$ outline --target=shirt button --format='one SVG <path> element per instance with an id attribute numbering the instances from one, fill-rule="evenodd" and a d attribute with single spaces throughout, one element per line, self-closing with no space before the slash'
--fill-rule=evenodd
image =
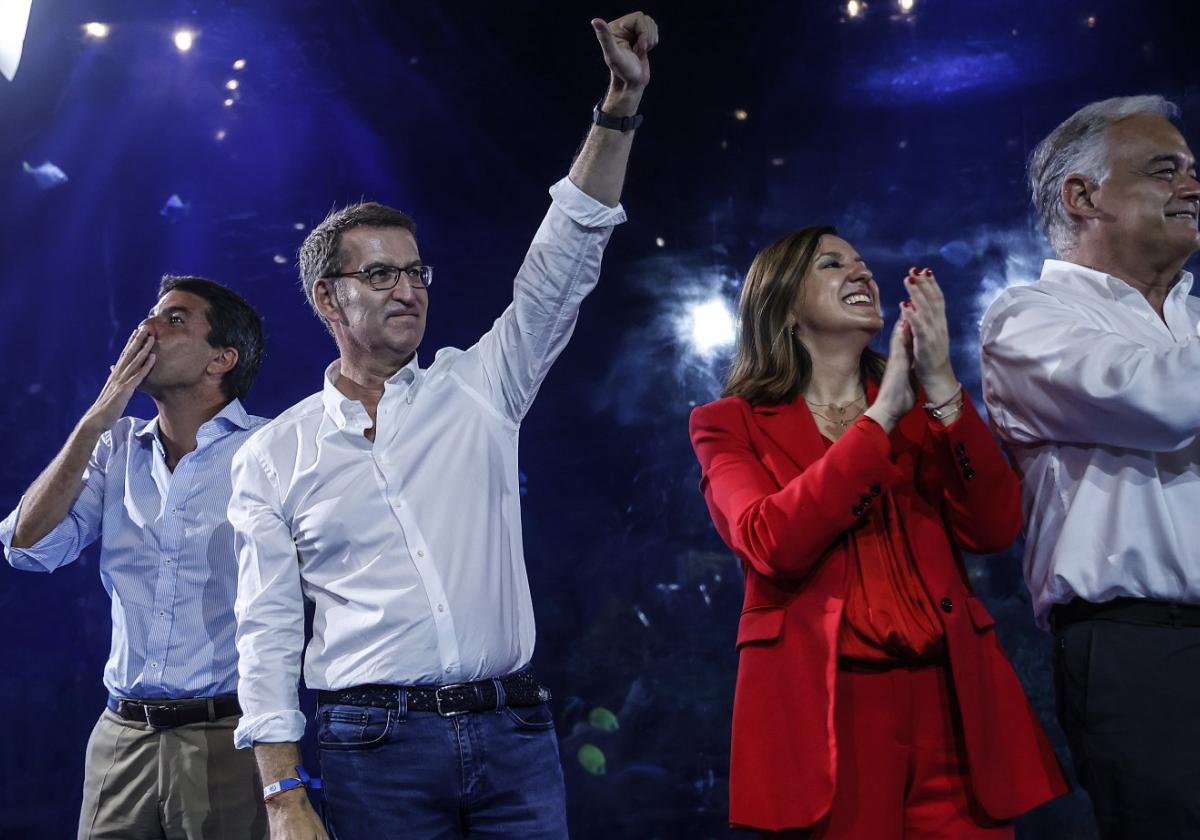
<path id="1" fill-rule="evenodd" d="M 172 562 L 173 561 L 169 558 L 168 558 L 164 560 L 164 562 L 166 565 L 170 565 Z"/>
<path id="2" fill-rule="evenodd" d="M 437 606 L 439 612 L 445 612 L 445 605 L 443 604 L 438 604 L 438 608 Z"/>
<path id="3" fill-rule="evenodd" d="M 151 662 L 149 666 L 153 669 L 157 669 L 159 664 L 155 662 Z"/>
<path id="4" fill-rule="evenodd" d="M 444 670 L 447 674 L 451 673 L 452 669 L 449 665 Z"/>
<path id="5" fill-rule="evenodd" d="M 159 611 L 159 616 L 161 617 L 165 617 L 166 615 L 165 611 Z"/>
<path id="6" fill-rule="evenodd" d="M 952 600 L 948 597 L 943 597 L 940 602 L 940 606 L 943 612 L 948 614 L 952 612 L 954 606 Z"/>
<path id="7" fill-rule="evenodd" d="M 417 556 L 420 557 L 424 557 L 425 555 L 423 550 L 418 550 L 417 552 Z"/>

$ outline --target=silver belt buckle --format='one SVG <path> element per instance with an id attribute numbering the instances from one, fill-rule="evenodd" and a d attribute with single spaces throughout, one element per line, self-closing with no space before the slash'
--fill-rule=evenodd
<path id="1" fill-rule="evenodd" d="M 156 712 L 167 712 L 172 710 L 176 707 L 169 705 L 146 703 L 142 703 L 142 710 L 146 720 L 147 724 L 157 729 L 166 728 L 171 728 L 170 725 L 165 724 L 160 721 L 156 722 L 153 718 Z"/>
<path id="2" fill-rule="evenodd" d="M 451 689 L 467 687 L 468 683 L 458 683 L 440 686 L 435 689 L 435 708 L 438 715 L 444 717 L 453 717 L 462 715 L 468 713 L 468 710 L 448 711 L 443 711 L 442 706 L 442 691 Z"/>

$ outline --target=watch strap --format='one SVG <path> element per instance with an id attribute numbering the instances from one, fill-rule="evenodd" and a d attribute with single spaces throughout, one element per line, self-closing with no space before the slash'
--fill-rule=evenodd
<path id="1" fill-rule="evenodd" d="M 636 129 L 644 122 L 644 115 L 640 114 L 623 117 L 618 117 L 604 113 L 600 107 L 601 103 L 597 103 L 593 109 L 592 121 L 600 127 L 625 132 Z"/>

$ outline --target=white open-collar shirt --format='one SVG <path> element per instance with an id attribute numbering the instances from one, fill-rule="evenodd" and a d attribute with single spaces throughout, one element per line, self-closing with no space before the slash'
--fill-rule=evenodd
<path id="1" fill-rule="evenodd" d="M 1038 621 L 1044 627 L 1051 607 L 1077 597 L 1095 603 L 1125 596 L 1200 603 L 1200 337 L 1200 300 L 1189 296 L 1193 277 L 1184 271 L 1164 303 L 1165 323 L 1137 290 L 1116 277 L 1069 262 L 1048 259 L 1038 283 L 1006 289 L 987 310 L 981 325 L 983 391 L 992 422 L 1021 469 L 1027 532 L 1024 569 Z"/>
<path id="2" fill-rule="evenodd" d="M 551 189 L 552 202 L 515 279 L 513 302 L 471 349 L 442 348 L 427 369 L 414 359 L 389 379 L 378 406 L 375 442 L 363 436 L 371 421 L 364 407 L 335 388 L 338 362 L 327 368 L 323 390 L 292 407 L 253 436 L 235 459 L 229 518 L 235 530 L 239 566 L 237 647 L 240 658 L 238 692 L 244 715 L 234 737 L 238 745 L 299 741 L 306 723 L 296 701 L 302 654 L 304 679 L 309 688 L 332 690 L 363 684 L 434 685 L 502 676 L 528 665 L 534 648 L 534 618 L 523 556 L 517 459 L 519 426 L 549 368 L 571 337 L 581 302 L 598 281 L 602 254 L 614 225 L 625 220 L 623 209 L 604 206 L 564 178 Z M 316 605 L 311 641 L 304 647 L 304 598 Z"/>

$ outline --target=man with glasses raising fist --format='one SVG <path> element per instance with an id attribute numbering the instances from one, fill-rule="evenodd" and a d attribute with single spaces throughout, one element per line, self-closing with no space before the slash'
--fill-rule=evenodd
<path id="1" fill-rule="evenodd" d="M 516 276 L 513 302 L 472 348 L 442 349 L 426 369 L 418 362 L 433 272 L 421 259 L 410 217 L 372 202 L 335 212 L 313 230 L 300 249 L 301 276 L 308 299 L 335 339 L 340 357 L 327 368 L 322 390 L 290 409 L 252 438 L 235 461 L 229 515 L 237 534 L 240 574 L 237 605 L 241 701 L 246 712 L 235 741 L 256 750 L 273 837 L 326 838 L 302 788 L 310 782 L 295 748 L 306 726 L 296 700 L 302 651 L 307 685 L 319 690 L 318 735 L 327 826 L 341 840 L 404 836 L 566 837 L 563 780 L 547 693 L 528 669 L 534 645 L 534 620 L 522 549 L 517 462 L 518 429 L 542 381 L 572 332 L 581 301 L 597 283 L 603 251 L 614 226 L 625 219 L 619 200 L 657 29 L 653 19 L 637 12 L 609 23 L 591 21 L 611 74 L 607 96 L 593 111 L 594 124 L 568 176 L 550 190 L 553 201 Z M 304 597 L 315 603 L 312 639 L 304 650 Z"/>

